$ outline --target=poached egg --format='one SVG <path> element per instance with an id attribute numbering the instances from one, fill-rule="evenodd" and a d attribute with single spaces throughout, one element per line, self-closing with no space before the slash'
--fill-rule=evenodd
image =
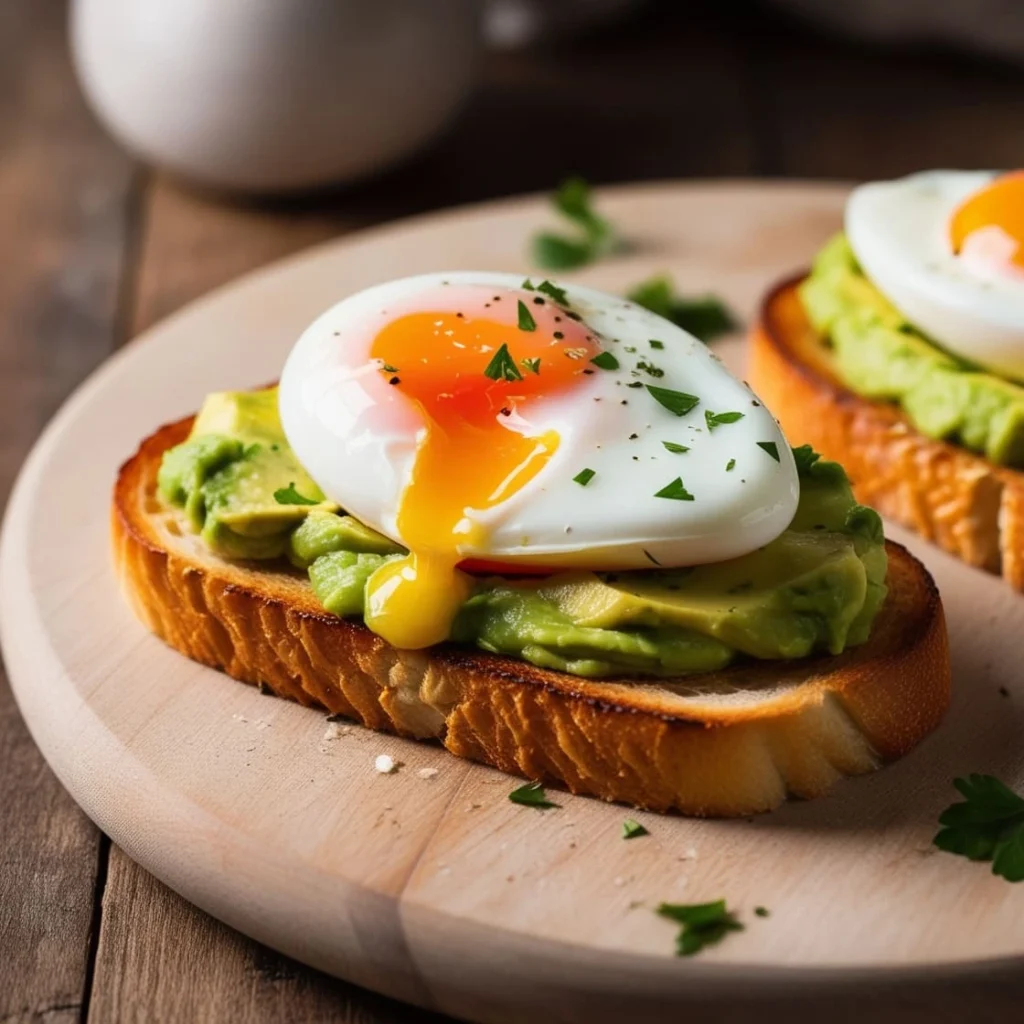
<path id="1" fill-rule="evenodd" d="M 851 247 L 864 273 L 912 325 L 954 354 L 1004 376 L 1024 381 L 1024 170 L 1004 174 L 939 170 L 915 174 L 898 180 L 863 185 L 854 190 L 846 206 L 845 225 Z"/>
<path id="2" fill-rule="evenodd" d="M 435 273 L 386 283 L 355 294 L 326 311 L 300 336 L 282 372 L 279 401 L 283 428 L 296 456 L 327 496 L 355 517 L 409 549 L 409 555 L 384 564 L 367 582 L 366 624 L 398 648 L 421 648 L 446 640 L 454 616 L 473 589 L 471 572 L 531 573 L 573 568 L 600 570 L 675 567 L 726 560 L 751 552 L 783 533 L 795 513 L 800 488 L 792 455 L 773 417 L 700 341 L 673 324 L 621 298 L 583 287 L 533 283 L 505 273 Z"/>

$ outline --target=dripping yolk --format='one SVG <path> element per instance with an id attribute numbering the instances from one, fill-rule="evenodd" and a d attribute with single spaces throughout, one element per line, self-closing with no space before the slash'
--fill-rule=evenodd
<path id="1" fill-rule="evenodd" d="M 950 239 L 954 253 L 961 254 L 966 246 L 988 239 L 990 251 L 993 243 L 1003 255 L 1003 260 L 1018 268 L 1024 269 L 1024 171 L 1014 171 L 998 178 L 963 201 L 954 212 L 949 225 Z"/>
<path id="2" fill-rule="evenodd" d="M 400 499 L 397 518 L 398 533 L 411 554 L 382 566 L 367 583 L 366 624 L 395 647 L 415 650 L 447 640 L 453 619 L 471 591 L 472 580 L 457 568 L 465 550 L 486 552 L 486 530 L 473 516 L 510 498 L 541 471 L 560 444 L 555 431 L 534 429 L 529 424 L 531 405 L 539 398 L 572 388 L 593 370 L 588 361 L 601 350 L 585 326 L 565 311 L 530 292 L 504 292 L 500 298 L 488 295 L 489 307 L 448 312 L 414 312 L 389 322 L 374 339 L 370 355 L 382 362 L 396 391 L 417 407 L 425 421 L 411 473 Z M 523 309 L 533 330 L 520 327 Z"/>

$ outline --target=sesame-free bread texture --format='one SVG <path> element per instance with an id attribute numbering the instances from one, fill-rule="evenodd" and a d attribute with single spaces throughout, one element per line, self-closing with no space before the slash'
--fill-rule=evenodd
<path id="1" fill-rule="evenodd" d="M 422 651 L 397 650 L 357 621 L 336 618 L 321 609 L 304 574 L 286 566 L 226 561 L 212 554 L 157 493 L 156 477 L 163 452 L 188 436 L 191 418 L 165 426 L 146 440 L 118 474 L 112 507 L 113 552 L 122 587 L 141 621 L 181 654 L 300 703 L 345 716 L 371 729 L 442 743 L 450 752 L 528 778 L 564 784 L 570 791 L 650 809 L 711 816 L 743 815 L 773 809 L 788 796 L 815 797 L 842 777 L 866 772 L 907 753 L 937 726 L 948 705 L 950 684 L 946 629 L 939 596 L 928 573 L 904 548 L 889 542 L 889 594 L 868 643 L 838 656 L 786 662 L 750 662 L 718 672 L 669 680 L 591 680 L 542 669 L 514 659 L 449 644 Z"/>
<path id="2" fill-rule="evenodd" d="M 794 444 L 809 443 L 826 458 L 843 463 L 858 499 L 906 526 L 971 565 L 1003 576 L 1014 589 L 1024 592 L 1024 472 L 996 465 L 963 447 L 930 438 L 916 430 L 903 411 L 895 404 L 867 399 L 850 391 L 838 377 L 831 352 L 806 317 L 798 292 L 801 277 L 782 283 L 766 296 L 750 341 L 749 382 L 778 417 L 788 439 Z"/>

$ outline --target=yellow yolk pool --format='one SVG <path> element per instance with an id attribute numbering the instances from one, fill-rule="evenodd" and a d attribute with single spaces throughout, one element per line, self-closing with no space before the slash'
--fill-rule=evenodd
<path id="1" fill-rule="evenodd" d="M 953 213 L 949 226 L 950 239 L 954 253 L 960 253 L 969 239 L 979 231 L 995 229 L 1008 240 L 1009 262 L 1020 268 L 1024 268 L 1024 171 L 1016 171 L 1002 176 L 975 192 L 962 202 Z"/>
<path id="2" fill-rule="evenodd" d="M 472 579 L 456 568 L 462 559 L 459 548 L 486 546 L 485 529 L 474 516 L 510 498 L 538 474 L 558 448 L 559 434 L 530 426 L 530 408 L 537 399 L 574 387 L 601 349 L 582 323 L 540 295 L 510 292 L 495 297 L 480 310 L 411 313 L 391 321 L 375 337 L 370 356 L 380 360 L 394 387 L 419 409 L 424 422 L 410 479 L 402 493 L 397 516 L 398 533 L 411 554 L 379 568 L 367 585 L 366 624 L 396 647 L 415 650 L 447 639 L 454 616 L 471 591 Z"/>

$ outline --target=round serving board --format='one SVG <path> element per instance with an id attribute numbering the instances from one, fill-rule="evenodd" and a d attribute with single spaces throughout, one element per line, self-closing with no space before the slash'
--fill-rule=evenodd
<path id="1" fill-rule="evenodd" d="M 886 1000 L 946 999 L 951 986 L 1024 977 L 1024 890 L 930 846 L 939 812 L 955 798 L 951 778 L 970 771 L 994 772 L 1015 786 L 1024 784 L 1024 675 L 1021 671 L 1024 599 L 897 529 L 890 531 L 928 563 L 944 595 L 952 640 L 955 691 L 952 709 L 940 731 L 903 761 L 874 775 L 839 784 L 829 797 L 749 820 L 705 821 L 645 814 L 558 792 L 558 808 L 542 812 L 507 801 L 518 780 L 450 756 L 439 748 L 347 727 L 329 739 L 323 714 L 278 700 L 185 659 L 145 632 L 120 598 L 108 558 L 108 502 L 117 467 L 156 426 L 196 409 L 207 391 L 255 386 L 276 377 L 291 343 L 310 320 L 339 297 L 380 280 L 430 270 L 473 268 L 527 273 L 528 238 L 552 219 L 544 199 L 528 197 L 424 217 L 344 239 L 256 273 L 183 310 L 122 351 L 82 386 L 48 428 L 26 464 L 11 502 L 2 539 L 0 614 L 4 652 L 20 709 L 51 766 L 88 814 L 135 859 L 198 906 L 281 951 L 367 987 L 460 1017 L 482 1020 L 640 1020 L 699 1007 L 834 999 L 839 993 L 883 993 Z M 748 319 L 765 285 L 802 267 L 839 222 L 845 190 L 832 185 L 636 185 L 600 193 L 600 207 L 630 240 L 630 252 L 566 277 L 619 293 L 654 272 L 668 271 L 684 293 L 715 291 Z M 736 908 L 747 929 L 691 960 L 673 956 L 675 928 L 652 911 L 660 901 L 701 902 L 721 898 Z M 625 843 L 620 833 L 627 815 L 641 820 L 651 834 Z M 403 764 L 392 776 L 373 770 L 381 752 Z M 721 343 L 727 358 L 743 363 L 739 337 Z"/>

